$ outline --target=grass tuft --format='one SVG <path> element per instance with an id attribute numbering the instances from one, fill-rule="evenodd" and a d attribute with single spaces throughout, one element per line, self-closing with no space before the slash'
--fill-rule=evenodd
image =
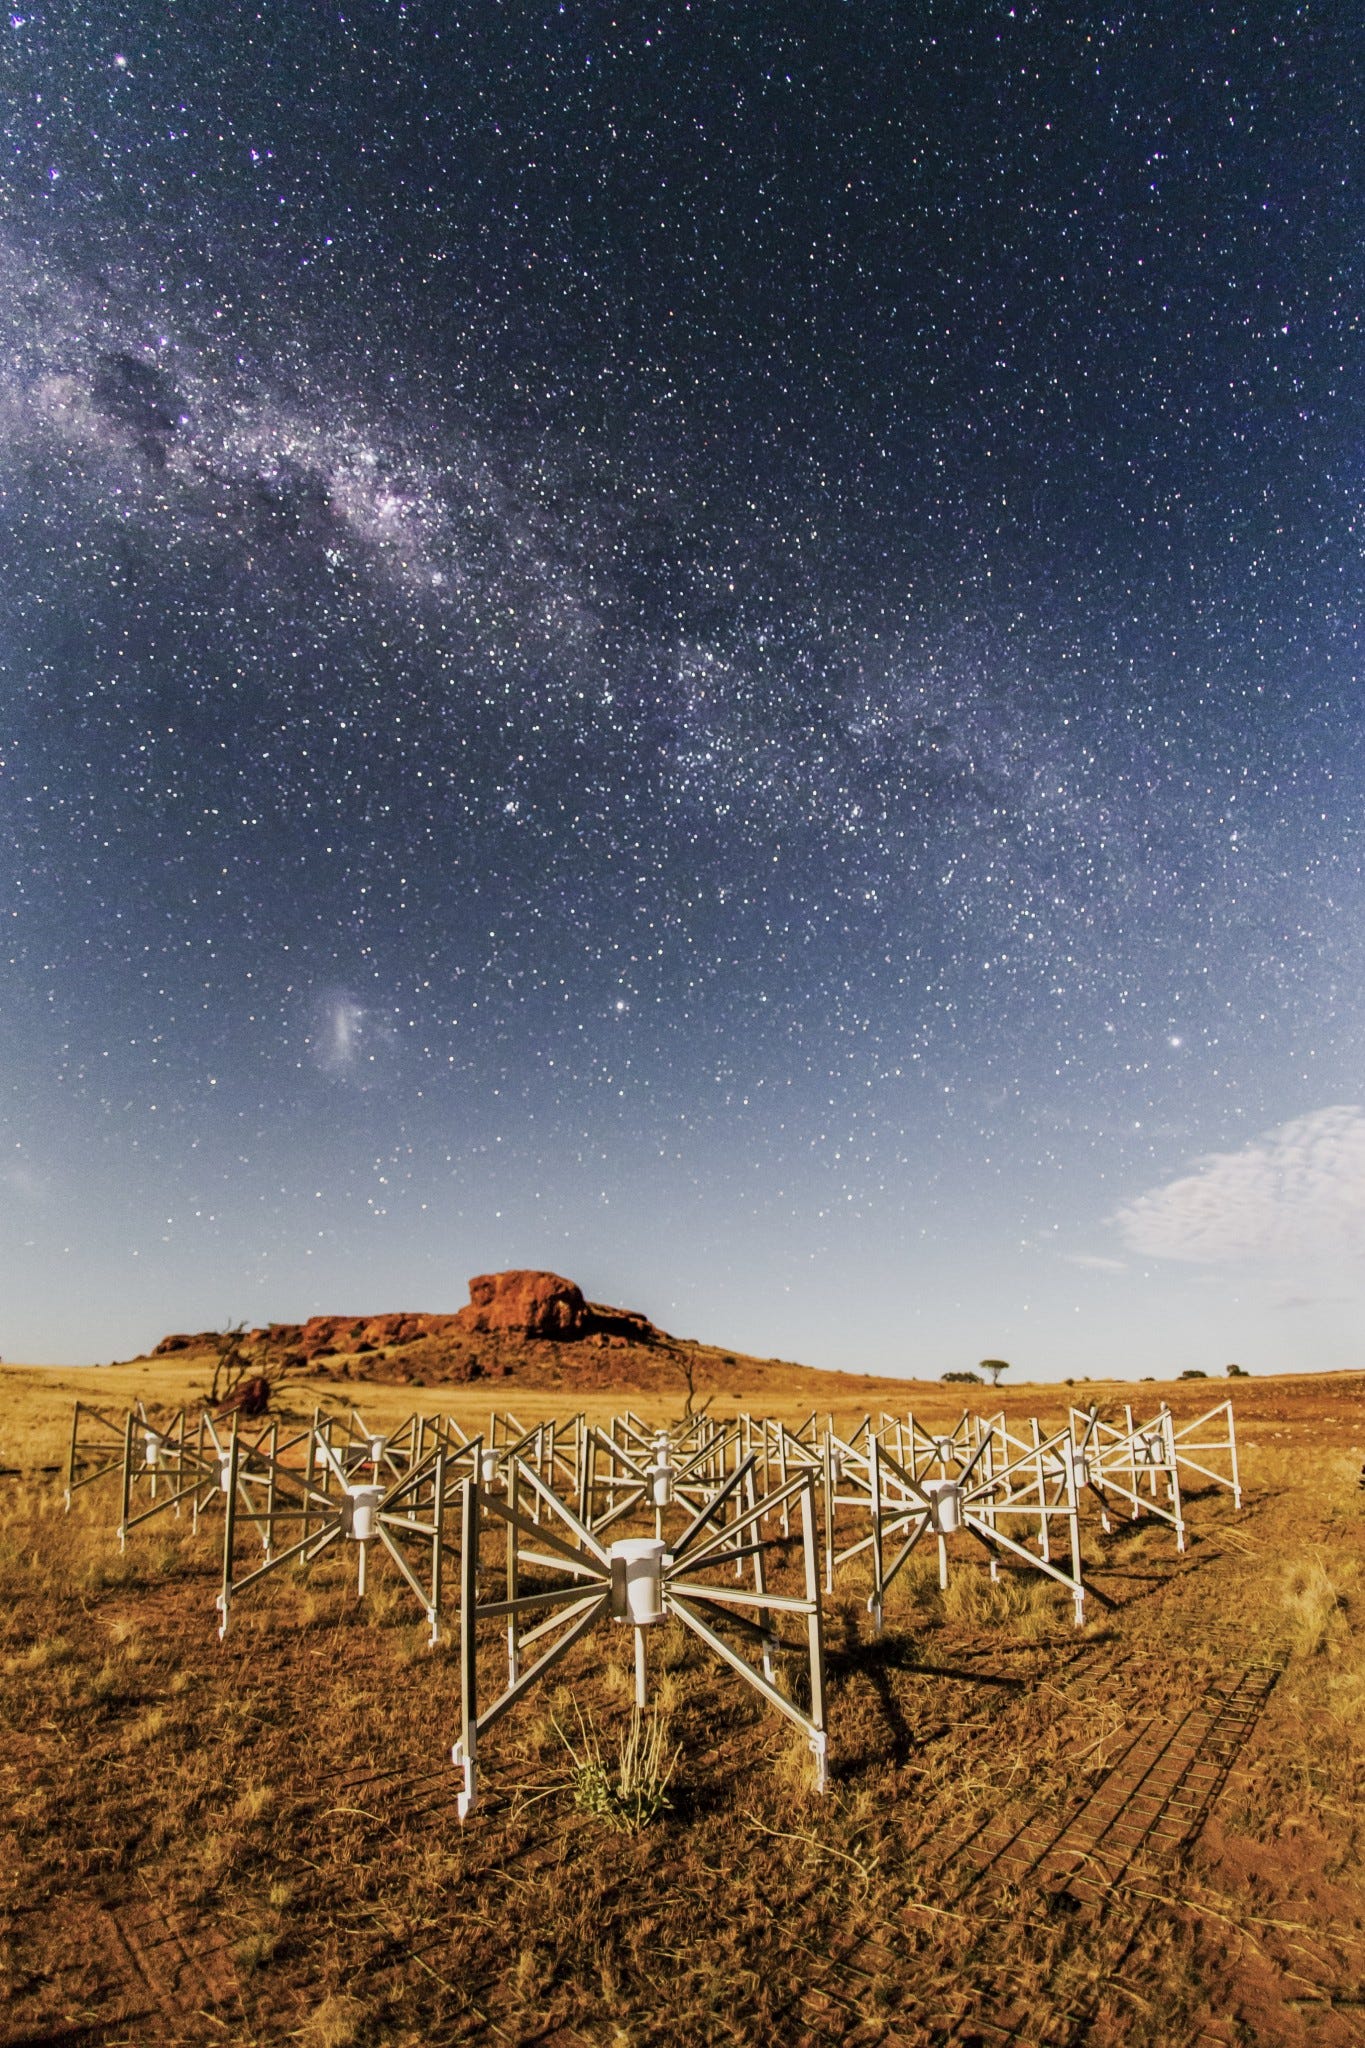
<path id="1" fill-rule="evenodd" d="M 1291 1654 L 1297 1658 L 1310 1658 L 1338 1650 L 1347 1634 L 1345 1602 L 1319 1555 L 1314 1554 L 1294 1562 L 1289 1569 L 1283 1599 L 1289 1625 Z"/>
<path id="2" fill-rule="evenodd" d="M 312 2048 L 356 2048 L 363 2036 L 365 2009 L 361 2002 L 347 1994 L 335 1993 L 327 1997 L 315 2008 L 302 2029 L 301 2038 Z"/>
<path id="3" fill-rule="evenodd" d="M 557 1722 L 556 1729 L 572 1763 L 571 1782 L 575 1807 L 621 1832 L 634 1833 L 659 1818 L 672 1805 L 666 1793 L 678 1760 L 679 1746 L 667 1754 L 667 1722 L 657 1707 L 646 1716 L 635 1706 L 626 1729 L 617 1738 L 615 1759 L 609 1759 L 596 1729 L 578 1709 L 579 1741 L 577 1746 Z"/>

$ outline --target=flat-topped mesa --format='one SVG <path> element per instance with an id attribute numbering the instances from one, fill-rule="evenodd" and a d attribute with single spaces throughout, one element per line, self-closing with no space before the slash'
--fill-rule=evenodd
<path id="1" fill-rule="evenodd" d="M 472 1277 L 469 1304 L 458 1312 L 439 1314 L 397 1312 L 373 1316 L 317 1315 L 300 1324 L 275 1323 L 243 1333 L 240 1347 L 253 1355 L 262 1351 L 284 1353 L 292 1366 L 330 1357 L 349 1357 L 406 1346 L 422 1339 L 488 1335 L 566 1343 L 592 1339 L 650 1346 L 669 1342 L 664 1333 L 641 1313 L 587 1301 L 575 1282 L 555 1273 L 527 1268 Z M 156 1346 L 152 1356 L 216 1350 L 224 1339 L 219 1332 L 168 1335 Z"/>

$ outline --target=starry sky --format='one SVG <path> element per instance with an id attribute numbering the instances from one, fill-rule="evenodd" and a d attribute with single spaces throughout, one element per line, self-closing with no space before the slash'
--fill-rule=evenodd
<path id="1" fill-rule="evenodd" d="M 173 1330 L 335 1311 L 457 1308 L 475 1271 L 546 1265 L 686 1336 L 816 1364 L 931 1375 L 1002 1355 L 1020 1377 L 1358 1366 L 1365 1249 L 1362 242 L 1365 23 L 1348 4 L 1063 8 L 972 0 L 628 7 L 408 0 L 43 0 L 0 21 L 0 929 L 0 1350 L 11 1361 L 123 1357 Z"/>

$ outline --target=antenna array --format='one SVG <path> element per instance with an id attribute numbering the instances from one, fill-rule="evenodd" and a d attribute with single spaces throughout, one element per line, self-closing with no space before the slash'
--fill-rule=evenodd
<path id="1" fill-rule="evenodd" d="M 673 1619 L 807 1740 L 819 1789 L 829 1773 L 822 1599 L 858 1575 L 878 1633 L 886 1626 L 886 1593 L 922 1546 L 934 1547 L 941 1589 L 975 1551 L 996 1579 L 1004 1568 L 1033 1572 L 1068 1592 L 1078 1627 L 1086 1614 L 1081 1513 L 1089 1505 L 1107 1532 L 1118 1515 L 1153 1518 L 1186 1547 L 1182 1472 L 1241 1496 L 1232 1403 L 1227 1400 L 1179 1428 L 1164 1405 L 1146 1422 L 1073 1409 L 1059 1430 L 964 1412 L 950 1429 L 928 1429 L 912 1415 L 864 1417 L 843 1435 L 813 1414 L 796 1426 L 745 1413 L 727 1422 L 708 1413 L 661 1425 L 628 1411 L 596 1424 L 581 1414 L 526 1424 L 500 1411 L 472 1438 L 447 1416 L 414 1414 L 392 1429 L 376 1430 L 355 1410 L 290 1430 L 186 1411 L 155 1421 L 140 1403 L 123 1415 L 77 1402 L 68 1445 L 64 1498 L 117 1476 L 119 1543 L 159 1514 L 188 1515 L 193 1529 L 222 1516 L 222 1575 L 216 1601 L 220 1639 L 240 1598 L 286 1567 L 352 1549 L 357 1599 L 366 1597 L 372 1552 L 415 1600 L 434 1646 L 453 1606 L 458 1636 L 459 1728 L 451 1755 L 462 1776 L 458 1810 L 466 1816 L 479 1796 L 479 1748 L 488 1731 L 583 1643 L 605 1628 L 632 1629 L 637 1709 L 649 1702 L 649 1631 Z M 488 1648 L 502 1641 L 506 1679 L 489 1697 Z"/>

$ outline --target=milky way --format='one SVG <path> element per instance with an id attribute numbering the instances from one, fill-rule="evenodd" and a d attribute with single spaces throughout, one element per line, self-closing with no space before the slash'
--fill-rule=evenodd
<path id="1" fill-rule="evenodd" d="M 7 137 L 0 272 L 5 1098 L 6 1355 L 92 1355 L 228 1316 L 458 1305 L 469 1272 L 545 1263 L 696 1334 L 818 1362 L 937 1372 L 993 1352 L 1043 1376 L 1125 1366 L 1349 1363 L 1365 1201 L 1359 1130 L 1362 971 L 1360 30 L 1275 9 L 1243 24 L 973 7 L 867 10 L 809 27 L 764 7 L 479 12 L 472 25 L 422 5 L 249 13 L 146 5 L 14 11 L 2 33 Z"/>

